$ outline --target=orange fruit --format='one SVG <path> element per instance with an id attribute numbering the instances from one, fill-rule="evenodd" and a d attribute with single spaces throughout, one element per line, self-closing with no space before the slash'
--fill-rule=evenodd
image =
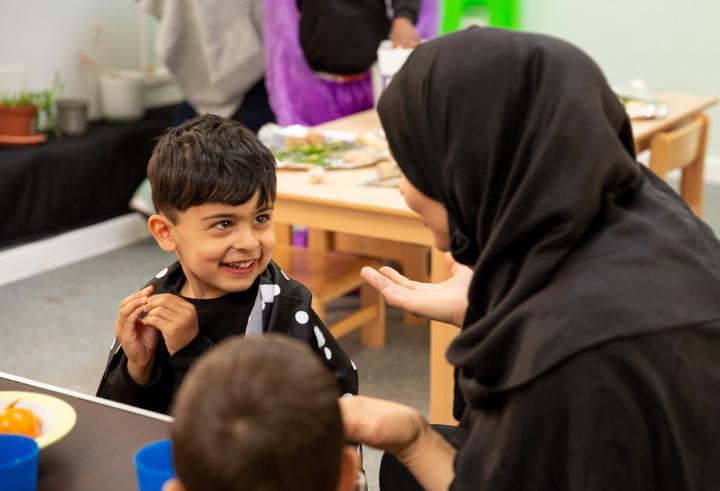
<path id="1" fill-rule="evenodd" d="M 23 408 L 16 408 L 15 406 L 21 399 L 17 399 L 6 407 L 4 412 L 0 413 L 0 433 L 7 433 L 18 434 L 34 438 L 40 435 L 41 421 L 31 410 Z"/>

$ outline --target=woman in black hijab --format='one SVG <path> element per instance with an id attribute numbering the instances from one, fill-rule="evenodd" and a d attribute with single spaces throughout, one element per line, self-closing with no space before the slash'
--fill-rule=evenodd
<path id="1" fill-rule="evenodd" d="M 414 410 L 390 402 L 360 398 L 341 401 L 349 439 L 383 448 L 400 459 L 425 489 L 484 490 L 699 490 L 720 487 L 720 243 L 672 189 L 635 161 L 631 127 L 624 110 L 595 63 L 577 48 L 551 37 L 476 27 L 423 44 L 415 51 L 384 93 L 378 109 L 392 151 L 406 178 L 401 189 L 409 205 L 425 218 L 439 248 L 449 250 L 456 261 L 473 269 L 455 268 L 459 274 L 445 286 L 465 294 L 438 294 L 438 288 L 411 282 L 390 269 L 364 271 L 363 275 L 392 304 L 460 325 L 461 332 L 450 346 L 446 357 L 458 370 L 457 384 L 465 406 L 460 425 L 447 444 Z"/>

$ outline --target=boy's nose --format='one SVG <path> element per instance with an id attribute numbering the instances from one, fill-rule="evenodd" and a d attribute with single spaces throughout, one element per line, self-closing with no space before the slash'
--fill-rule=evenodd
<path id="1" fill-rule="evenodd" d="M 255 235 L 249 232 L 245 231 L 238 231 L 235 235 L 233 240 L 232 247 L 238 250 L 249 250 L 256 249 L 259 245 L 259 241 Z"/>

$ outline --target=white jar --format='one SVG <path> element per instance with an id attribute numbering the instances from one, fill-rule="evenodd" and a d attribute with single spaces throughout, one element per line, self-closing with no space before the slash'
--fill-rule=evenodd
<path id="1" fill-rule="evenodd" d="M 111 70 L 103 73 L 100 78 L 102 113 L 105 118 L 112 121 L 129 121 L 141 118 L 144 114 L 143 85 L 143 75 L 140 71 L 130 70 Z"/>

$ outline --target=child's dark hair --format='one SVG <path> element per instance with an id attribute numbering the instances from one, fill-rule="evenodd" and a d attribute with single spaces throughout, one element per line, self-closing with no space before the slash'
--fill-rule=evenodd
<path id="1" fill-rule="evenodd" d="M 205 115 L 187 121 L 167 131 L 158 141 L 149 162 L 147 172 L 151 185 L 153 202 L 157 212 L 165 214 L 170 220 L 175 221 L 178 213 L 191 207 L 208 203 L 221 203 L 235 206 L 246 203 L 255 193 L 259 193 L 258 208 L 274 203 L 276 190 L 275 160 L 272 154 L 257 138 L 253 133 L 237 121 L 212 115 Z"/>
<path id="2" fill-rule="evenodd" d="M 226 339 L 201 358 L 193 365 L 178 392 L 172 410 L 174 418 L 171 428 L 175 468 L 179 479 L 187 491 L 216 491 L 245 490 L 268 491 L 335 491 L 340 475 L 340 463 L 344 438 L 335 380 L 327 369 L 304 343 L 275 333 L 256 337 L 234 337 Z"/>

